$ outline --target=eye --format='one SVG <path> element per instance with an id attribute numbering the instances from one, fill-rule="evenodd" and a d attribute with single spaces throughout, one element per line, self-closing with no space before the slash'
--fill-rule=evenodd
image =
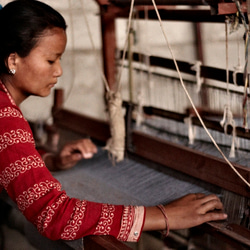
<path id="1" fill-rule="evenodd" d="M 50 60 L 48 60 L 49 65 L 50 64 L 52 64 L 56 61 Z"/>

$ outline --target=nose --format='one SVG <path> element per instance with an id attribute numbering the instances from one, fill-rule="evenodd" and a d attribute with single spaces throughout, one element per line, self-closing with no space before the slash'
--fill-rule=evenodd
<path id="1" fill-rule="evenodd" d="M 60 61 L 58 61 L 58 63 L 56 65 L 55 71 L 55 75 L 56 77 L 60 77 L 63 73 L 63 72 Z"/>

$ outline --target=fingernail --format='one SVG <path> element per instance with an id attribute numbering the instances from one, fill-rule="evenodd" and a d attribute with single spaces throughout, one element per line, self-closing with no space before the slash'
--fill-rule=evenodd
<path id="1" fill-rule="evenodd" d="M 94 155 L 91 153 L 84 153 L 83 156 L 85 158 L 90 158 Z"/>

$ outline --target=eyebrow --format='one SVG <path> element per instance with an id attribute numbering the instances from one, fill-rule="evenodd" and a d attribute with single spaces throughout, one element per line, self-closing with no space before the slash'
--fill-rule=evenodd
<path id="1" fill-rule="evenodd" d="M 49 53 L 44 55 L 48 56 L 52 56 L 61 57 L 63 53 Z"/>

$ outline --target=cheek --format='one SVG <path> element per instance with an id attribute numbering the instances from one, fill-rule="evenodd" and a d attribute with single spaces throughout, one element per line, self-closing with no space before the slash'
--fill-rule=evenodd
<path id="1" fill-rule="evenodd" d="M 28 72 L 39 75 L 40 74 L 42 74 L 45 70 L 47 66 L 47 62 L 46 61 L 41 59 L 42 58 L 37 56 L 35 57 L 29 57 L 28 60 L 24 60 L 23 67 L 26 71 L 27 72 Z"/>
<path id="2" fill-rule="evenodd" d="M 32 64 L 34 65 L 30 65 L 30 66 L 27 70 L 27 71 L 29 75 L 29 76 L 33 78 L 33 80 L 39 80 L 37 79 L 41 80 L 46 78 L 49 72 L 48 67 L 45 67 L 45 65 L 39 64 Z"/>

